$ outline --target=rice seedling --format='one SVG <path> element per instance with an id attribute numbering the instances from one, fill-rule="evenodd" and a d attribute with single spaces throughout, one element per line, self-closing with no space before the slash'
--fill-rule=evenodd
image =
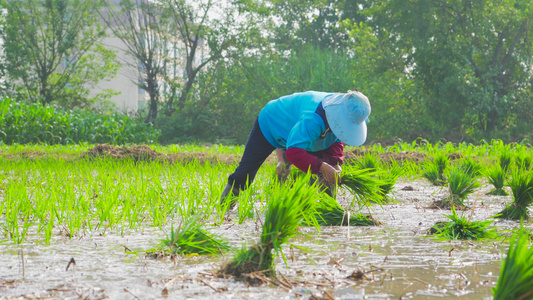
<path id="1" fill-rule="evenodd" d="M 529 300 L 533 299 L 533 248 L 530 241 L 529 235 L 522 226 L 521 227 L 510 243 L 506 258 L 502 261 L 502 265 L 496 285 L 492 290 L 494 300 L 518 299 Z"/>
<path id="2" fill-rule="evenodd" d="M 445 183 L 446 179 L 444 176 L 444 172 L 449 164 L 449 158 L 445 152 L 437 152 L 434 157 L 432 161 L 427 162 L 421 175 L 434 185 L 441 185 Z"/>
<path id="3" fill-rule="evenodd" d="M 223 275 L 232 275 L 242 279 L 244 274 L 262 271 L 266 274 L 273 275 L 274 259 L 274 253 L 280 254 L 286 263 L 286 260 L 282 250 L 282 245 L 288 242 L 290 238 L 296 235 L 298 226 L 303 222 L 307 224 L 316 224 L 314 217 L 315 204 L 319 198 L 315 186 L 309 187 L 308 185 L 310 174 L 304 178 L 296 180 L 291 188 L 283 186 L 278 189 L 273 190 L 265 215 L 262 232 L 258 243 L 248 248 L 244 247 L 238 252 L 234 259 L 225 265 L 219 272 Z"/>
<path id="4" fill-rule="evenodd" d="M 449 208 L 455 206 L 464 207 L 464 201 L 475 189 L 479 187 L 479 183 L 476 177 L 467 172 L 465 172 L 461 165 L 454 165 L 450 171 L 448 175 L 448 186 L 449 196 L 442 200 L 436 205 L 443 208 Z"/>
<path id="5" fill-rule="evenodd" d="M 513 220 L 529 219 L 530 215 L 529 208 L 533 202 L 533 172 L 529 171 L 515 170 L 509 183 L 512 193 L 513 202 L 507 205 L 499 214 L 498 218 Z"/>
<path id="6" fill-rule="evenodd" d="M 507 146 L 503 146 L 501 149 L 501 152 L 499 153 L 498 160 L 500 167 L 507 173 L 511 164 L 512 158 L 512 154 L 508 147 Z"/>
<path id="7" fill-rule="evenodd" d="M 515 153 L 514 160 L 517 167 L 518 168 L 524 170 L 529 170 L 531 167 L 533 161 L 533 157 L 525 150 L 522 148 Z"/>
<path id="8" fill-rule="evenodd" d="M 392 191 L 397 180 L 403 173 L 403 168 L 396 163 L 397 162 L 393 162 L 389 169 L 379 172 L 378 178 L 382 180 L 385 183 L 379 186 L 379 194 L 382 196 L 383 202 L 391 202 L 392 200 L 389 195 Z"/>
<path id="9" fill-rule="evenodd" d="M 477 176 L 481 175 L 482 166 L 476 161 L 471 157 L 464 157 L 460 159 L 459 163 L 460 167 L 464 172 L 468 173 L 472 176 Z"/>
<path id="10" fill-rule="evenodd" d="M 496 228 L 489 228 L 493 221 L 492 220 L 478 221 L 470 221 L 464 216 L 459 217 L 456 212 L 455 206 L 451 206 L 452 215 L 444 215 L 452 221 L 438 223 L 431 228 L 431 230 L 437 237 L 448 240 L 477 240 L 498 237 Z"/>
<path id="11" fill-rule="evenodd" d="M 504 196 L 508 195 L 507 191 L 504 190 L 505 183 L 507 175 L 501 167 L 500 165 L 495 165 L 491 167 L 488 167 L 484 172 L 484 174 L 489 183 L 493 185 L 495 188 L 488 193 L 490 195 L 497 195 Z"/>
<path id="12" fill-rule="evenodd" d="M 380 169 L 382 165 L 382 164 L 381 160 L 377 154 L 371 153 L 365 153 L 362 157 L 358 157 L 355 161 L 355 165 L 359 167 L 361 169 Z"/>
<path id="13" fill-rule="evenodd" d="M 360 207 L 366 206 L 370 207 L 372 202 L 380 204 L 383 202 L 383 191 L 380 187 L 385 186 L 390 183 L 378 178 L 380 173 L 372 169 L 357 169 L 352 168 L 343 170 L 345 174 L 341 176 L 340 186 L 346 188 L 354 197 L 354 201 L 356 201 Z"/>
<path id="14" fill-rule="evenodd" d="M 342 207 L 334 198 L 328 197 L 324 197 L 316 204 L 316 212 L 315 214 L 316 220 L 320 226 L 368 226 L 381 225 L 382 223 L 376 220 L 370 215 L 364 215 L 360 213 L 351 214 Z"/>
<path id="15" fill-rule="evenodd" d="M 157 248 L 170 255 L 183 255 L 190 254 L 207 255 L 220 254 L 229 250 L 230 250 L 229 243 L 217 235 L 212 234 L 201 228 L 204 224 L 200 222 L 198 217 L 193 217 L 184 223 L 179 225 L 176 230 L 172 225 L 170 235 L 165 239 L 161 240 L 161 245 Z"/>

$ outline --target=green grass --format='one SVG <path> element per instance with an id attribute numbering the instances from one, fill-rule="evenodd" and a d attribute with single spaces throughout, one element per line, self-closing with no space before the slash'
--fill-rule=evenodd
<path id="1" fill-rule="evenodd" d="M 510 243 L 506 258 L 502 261 L 502 265 L 496 286 L 491 289 L 495 300 L 519 299 L 528 300 L 533 299 L 533 249 L 529 235 L 525 229 L 521 227 Z"/>

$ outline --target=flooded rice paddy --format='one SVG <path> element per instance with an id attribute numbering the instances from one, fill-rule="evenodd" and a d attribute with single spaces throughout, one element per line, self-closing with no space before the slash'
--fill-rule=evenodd
<path id="1" fill-rule="evenodd" d="M 445 215 L 451 211 L 426 208 L 434 201 L 446 197 L 446 190 L 429 184 L 425 180 L 409 181 L 402 180 L 396 184 L 393 196 L 398 202 L 374 207 L 373 216 L 385 225 L 370 227 L 323 227 L 319 233 L 313 228 L 301 227 L 301 234 L 291 242 L 307 251 L 286 246 L 284 252 L 287 258 L 287 265 L 278 257 L 275 261 L 279 279 L 256 287 L 231 279 L 217 278 L 215 272 L 233 256 L 192 256 L 156 259 L 147 257 L 143 251 L 155 247 L 164 236 L 160 228 L 149 228 L 123 233 L 109 232 L 97 237 L 87 233 L 71 239 L 63 236 L 54 236 L 48 246 L 32 234 L 23 244 L 17 245 L 7 242 L 0 244 L 0 299 L 316 299 L 492 299 L 491 289 L 495 284 L 500 268 L 502 255 L 508 246 L 508 241 L 438 241 L 427 236 L 427 229 L 438 221 L 446 221 Z M 257 240 L 262 226 L 251 221 L 240 224 L 234 221 L 237 217 L 233 212 L 223 225 L 205 228 L 228 239 L 233 247 L 238 248 L 245 242 L 249 245 Z M 511 201 L 510 196 L 485 196 L 491 186 L 485 185 L 470 196 L 466 204 L 475 209 L 462 212 L 474 220 L 484 220 L 499 212 L 507 201 Z M 493 224 L 503 230 L 517 228 L 516 222 L 498 220 Z M 349 199 L 349 195 L 341 195 L 339 200 Z"/>

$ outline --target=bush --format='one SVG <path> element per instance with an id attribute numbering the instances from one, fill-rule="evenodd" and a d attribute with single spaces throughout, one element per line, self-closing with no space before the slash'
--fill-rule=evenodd
<path id="1" fill-rule="evenodd" d="M 99 113 L 86 109 L 65 109 L 53 106 L 44 106 L 40 104 L 30 104 L 22 102 L 16 102 L 10 99 L 0 99 L 0 142 L 7 144 L 28 144 L 33 143 L 52 144 L 73 144 L 85 142 L 92 143 L 105 143 L 119 145 L 128 143 L 141 144 L 152 144 L 157 142 L 160 132 L 136 119 L 118 112 L 104 113 Z"/>

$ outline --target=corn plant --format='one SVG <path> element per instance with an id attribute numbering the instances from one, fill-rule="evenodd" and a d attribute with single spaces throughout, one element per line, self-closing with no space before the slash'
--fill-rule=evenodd
<path id="1" fill-rule="evenodd" d="M 490 195 L 499 195 L 504 196 L 508 195 L 507 191 L 504 190 L 505 183 L 507 176 L 507 175 L 501 167 L 500 165 L 495 165 L 486 169 L 485 168 L 484 174 L 489 183 L 493 185 L 494 187 L 495 188 L 488 193 Z"/>
<path id="2" fill-rule="evenodd" d="M 496 228 L 489 228 L 493 221 L 492 220 L 478 221 L 470 221 L 464 216 L 459 217 L 456 212 L 454 205 L 451 209 L 452 215 L 444 215 L 452 221 L 446 222 L 441 222 L 432 227 L 432 230 L 437 237 L 448 240 L 477 240 L 489 238 L 497 238 L 497 233 Z"/>
<path id="3" fill-rule="evenodd" d="M 180 224 L 176 230 L 172 225 L 170 234 L 167 238 L 162 240 L 159 249 L 171 255 L 197 254 L 202 255 L 220 254 L 229 250 L 230 250 L 229 243 L 220 237 L 210 233 L 201 228 L 204 224 L 200 222 L 198 217 L 193 217 L 183 224 Z"/>
<path id="4" fill-rule="evenodd" d="M 533 248 L 529 239 L 529 235 L 523 227 L 521 227 L 510 243 L 506 258 L 502 261 L 502 265 L 496 285 L 492 290 L 494 300 L 518 299 L 529 300 L 533 299 Z"/>
<path id="5" fill-rule="evenodd" d="M 499 218 L 514 220 L 529 219 L 530 215 L 529 208 L 533 202 L 533 171 L 529 171 L 515 170 L 509 185 L 511 189 L 512 193 L 513 202 L 507 205 L 499 214 Z"/>
<path id="6" fill-rule="evenodd" d="M 282 186 L 278 189 L 272 191 L 271 197 L 265 215 L 262 232 L 258 243 L 248 248 L 243 247 L 234 258 L 219 271 L 223 274 L 241 277 L 245 274 L 262 271 L 273 276 L 274 258 L 274 253 L 281 255 L 286 264 L 286 259 L 282 251 L 282 245 L 288 242 L 290 238 L 296 235 L 298 226 L 302 223 L 302 219 L 307 224 L 316 224 L 316 220 L 314 216 L 315 204 L 318 199 L 317 191 L 315 186 L 309 187 L 308 185 L 310 174 L 302 179 L 297 179 L 291 187 Z"/>

